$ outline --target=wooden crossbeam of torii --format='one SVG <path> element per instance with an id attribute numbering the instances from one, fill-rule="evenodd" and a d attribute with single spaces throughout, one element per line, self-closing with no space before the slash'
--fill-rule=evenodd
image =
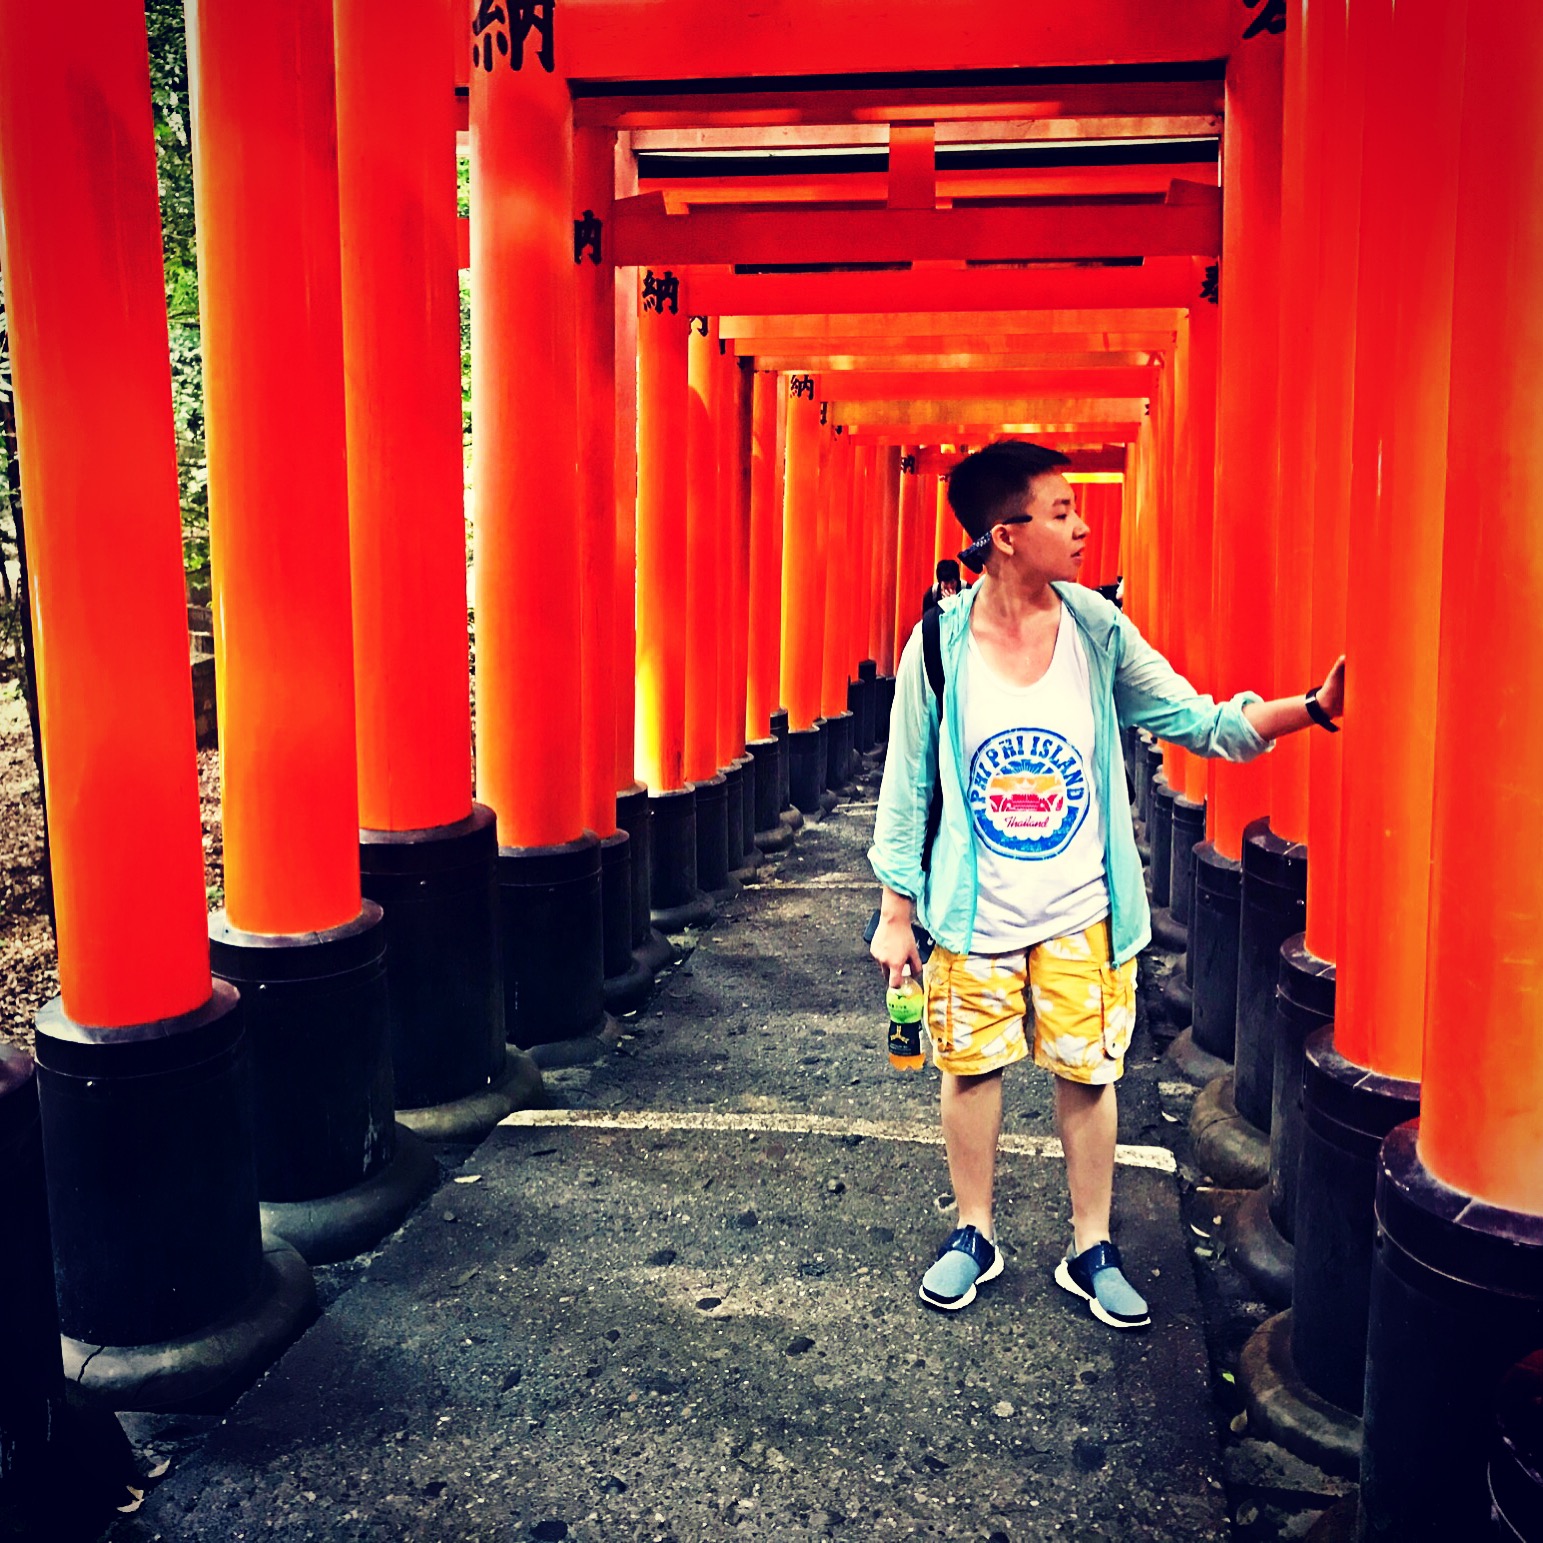
<path id="1" fill-rule="evenodd" d="M 1174 180 L 1200 178 L 1204 166 L 1175 160 L 1170 162 L 1101 166 L 1097 165 L 1026 169 L 937 169 L 936 195 L 940 200 L 1117 197 L 1164 195 Z M 640 177 L 639 194 L 663 197 L 668 211 L 716 205 L 795 204 L 840 202 L 882 205 L 889 195 L 889 176 L 884 170 L 829 176 L 790 173 L 702 178 Z"/>
<path id="2" fill-rule="evenodd" d="M 1177 307 L 1126 307 L 1113 316 L 1107 308 L 1002 308 L 992 311 L 954 311 L 929 307 L 891 314 L 876 312 L 846 313 L 814 310 L 796 314 L 719 314 L 720 336 L 731 341 L 740 352 L 754 352 L 750 345 L 764 339 L 808 341 L 860 339 L 879 344 L 892 339 L 954 340 L 968 338 L 983 350 L 998 346 L 995 340 L 1007 340 L 1002 351 L 1052 346 L 1047 340 L 1076 335 L 1090 339 L 1079 346 L 1091 350 L 1169 346 L 1173 341 L 1178 318 Z M 1125 333 L 1118 329 L 1157 336 L 1163 341 L 1153 344 L 1111 341 Z M 916 343 L 916 351 L 924 351 L 931 343 Z"/>
<path id="3" fill-rule="evenodd" d="M 1177 202 L 1072 200 L 1050 205 L 940 209 L 861 208 L 855 209 L 799 208 L 794 209 L 698 208 L 686 214 L 669 214 L 662 193 L 619 199 L 613 204 L 610 231 L 611 260 L 622 267 L 697 267 L 716 264 L 859 263 L 916 261 L 1035 261 L 1110 258 L 1216 256 L 1221 245 L 1221 204 L 1218 196 Z"/>
<path id="4" fill-rule="evenodd" d="M 891 422 L 878 419 L 844 426 L 844 431 L 857 443 L 933 446 L 958 443 L 981 444 L 1000 438 L 1022 438 L 1064 449 L 1071 447 L 1099 447 L 1132 443 L 1139 437 L 1143 418 L 1089 423 L 1063 422 L 1041 423 L 1004 419 L 967 421 L 940 416 L 936 421 Z"/>
<path id="5" fill-rule="evenodd" d="M 905 271 L 739 274 L 724 266 L 701 267 L 691 272 L 691 306 L 698 313 L 719 316 L 826 314 L 836 312 L 893 315 L 910 312 L 1097 311 L 1109 326 L 1119 326 L 1123 310 L 1184 309 L 1199 301 L 1205 263 L 1186 257 L 1151 258 L 1140 264 L 1092 267 L 1030 265 L 1008 268 L 922 268 Z"/>
<path id="6" fill-rule="evenodd" d="M 1015 398 L 958 396 L 954 397 L 919 397 L 879 400 L 850 400 L 828 397 L 827 421 L 857 429 L 869 424 L 884 424 L 898 427 L 958 422 L 976 424 L 1030 423 L 1052 425 L 1068 423 L 1080 426 L 1138 422 L 1147 415 L 1145 398 Z"/>
<path id="7" fill-rule="evenodd" d="M 1113 353 L 1084 352 L 1017 354 L 954 351 L 957 345 L 940 345 L 922 353 L 866 353 L 833 352 L 807 347 L 774 353 L 736 351 L 740 357 L 750 357 L 756 369 L 800 373 L 853 373 L 950 371 L 955 372 L 990 371 L 1029 372 L 1147 368 L 1155 362 L 1151 350 Z"/>
<path id="8" fill-rule="evenodd" d="M 910 372 L 887 370 L 826 372 L 818 376 L 821 397 L 846 404 L 866 404 L 903 399 L 997 398 L 1006 401 L 1069 397 L 1146 398 L 1157 389 L 1158 371 L 1154 366 L 1132 368 L 1063 370 L 985 371 L 926 370 Z"/>
<path id="9" fill-rule="evenodd" d="M 997 72 L 1048 66 L 1107 67 L 1111 62 L 1168 65 L 1174 60 L 1217 61 L 1232 53 L 1253 17 L 1232 0 L 1187 0 L 1181 5 L 1153 4 L 1151 0 L 1078 0 L 1077 4 L 1023 4 L 1023 0 L 974 0 L 968 5 L 942 6 L 935 0 L 767 0 L 726 13 L 720 0 L 565 0 L 550 10 L 560 35 L 557 46 L 561 69 L 571 81 L 635 83 L 630 95 L 651 95 L 635 86 L 661 87 L 672 80 L 731 80 L 750 85 L 769 76 L 801 77 L 800 88 L 838 84 L 832 77 L 880 73 L 979 71 L 984 60 Z"/>
<path id="10" fill-rule="evenodd" d="M 1101 480 L 1111 480 L 1114 474 L 1124 474 L 1126 457 L 1123 445 L 1102 445 L 1094 447 L 1071 447 L 1072 462 L 1071 475 L 1078 477 L 1097 477 Z M 928 447 L 914 453 L 914 470 L 919 474 L 946 476 L 963 459 L 966 452 L 960 449 L 948 450 Z M 967 441 L 967 436 L 961 434 L 960 439 Z"/>

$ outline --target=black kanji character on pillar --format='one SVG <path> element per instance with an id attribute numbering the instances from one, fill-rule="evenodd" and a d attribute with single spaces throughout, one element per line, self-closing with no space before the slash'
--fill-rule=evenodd
<path id="1" fill-rule="evenodd" d="M 679 290 L 679 278 L 670 271 L 656 277 L 652 270 L 646 270 L 643 278 L 642 295 L 642 310 L 663 313 L 667 305 L 671 314 L 678 314 Z"/>
<path id="2" fill-rule="evenodd" d="M 795 375 L 790 378 L 790 393 L 793 398 L 804 397 L 812 401 L 814 393 L 814 381 L 811 375 Z"/>
<path id="3" fill-rule="evenodd" d="M 507 8 L 496 0 L 480 0 L 473 24 L 473 64 L 491 72 L 497 56 L 508 57 L 511 69 L 518 70 L 523 67 L 525 42 L 532 30 L 536 30 L 542 40 L 537 59 L 549 74 L 555 70 L 554 0 L 510 0 Z"/>
<path id="4" fill-rule="evenodd" d="M 556 0 L 511 0 L 511 25 L 513 29 L 515 46 L 511 58 L 512 68 L 518 69 L 522 67 L 525 41 L 534 28 L 542 41 L 536 58 L 548 74 L 555 70 L 554 12 Z"/>
<path id="5" fill-rule="evenodd" d="M 704 315 L 694 315 L 688 318 L 688 330 L 692 331 L 703 337 L 708 336 L 709 329 L 708 324 L 708 318 Z"/>
<path id="6" fill-rule="evenodd" d="M 1214 305 L 1219 303 L 1219 266 L 1216 262 L 1206 267 L 1203 283 L 1200 292 L 1199 298 Z"/>
<path id="7" fill-rule="evenodd" d="M 1287 27 L 1287 17 L 1286 0 L 1262 0 L 1262 8 L 1243 33 L 1243 38 L 1247 40 L 1264 33 L 1275 35 L 1283 34 Z M 1250 10 L 1261 5 L 1261 0 L 1242 0 Z"/>
<path id="8" fill-rule="evenodd" d="M 598 265 L 602 262 L 602 222 L 589 208 L 583 212 L 583 217 L 574 221 L 574 262 L 580 263 L 587 249 L 593 264 Z"/>
<path id="9" fill-rule="evenodd" d="M 509 55 L 506 13 L 503 6 L 491 0 L 480 0 L 477 13 L 472 24 L 473 47 L 472 52 L 474 68 L 480 65 L 485 71 L 492 71 L 496 55 Z"/>
<path id="10" fill-rule="evenodd" d="M 900 464 L 901 472 L 909 474 L 914 474 L 916 470 L 916 457 L 913 455 L 904 455 L 901 460 Z"/>
<path id="11" fill-rule="evenodd" d="M 829 405 L 828 401 L 822 401 L 820 404 L 820 424 L 824 427 L 827 423 L 828 409 Z"/>

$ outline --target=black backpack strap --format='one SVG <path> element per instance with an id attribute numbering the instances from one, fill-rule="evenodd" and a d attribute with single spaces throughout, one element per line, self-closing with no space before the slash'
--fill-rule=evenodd
<path id="1" fill-rule="evenodd" d="M 943 707 L 946 684 L 941 654 L 940 609 L 933 607 L 924 613 L 922 620 L 922 646 L 925 675 L 937 704 L 938 712 L 938 733 L 942 733 Z M 932 849 L 941 825 L 942 799 L 938 767 L 934 765 L 934 786 L 928 810 L 920 868 L 929 874 Z"/>
<path id="2" fill-rule="evenodd" d="M 925 612 L 922 621 L 923 660 L 926 678 L 938 703 L 940 718 L 945 690 L 945 680 L 941 652 L 940 609 L 935 607 Z"/>

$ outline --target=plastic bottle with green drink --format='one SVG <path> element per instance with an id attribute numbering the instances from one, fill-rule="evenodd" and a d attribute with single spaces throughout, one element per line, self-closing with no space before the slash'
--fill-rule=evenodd
<path id="1" fill-rule="evenodd" d="M 924 1011 L 925 995 L 922 985 L 911 976 L 909 966 L 904 966 L 900 983 L 888 989 L 886 999 L 889 1019 L 888 1032 L 888 1053 L 891 1066 L 901 1070 L 921 1070 L 925 1064 L 921 1046 L 921 1028 Z"/>

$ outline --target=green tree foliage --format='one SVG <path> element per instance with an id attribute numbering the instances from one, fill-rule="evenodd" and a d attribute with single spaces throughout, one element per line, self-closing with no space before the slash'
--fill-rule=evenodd
<path id="1" fill-rule="evenodd" d="M 146 0 L 145 11 L 149 45 L 159 193 L 161 206 L 174 412 L 183 522 L 184 558 L 193 590 L 206 589 L 209 557 L 207 474 L 203 398 L 203 368 L 199 319 L 195 218 L 185 21 L 182 0 Z"/>

